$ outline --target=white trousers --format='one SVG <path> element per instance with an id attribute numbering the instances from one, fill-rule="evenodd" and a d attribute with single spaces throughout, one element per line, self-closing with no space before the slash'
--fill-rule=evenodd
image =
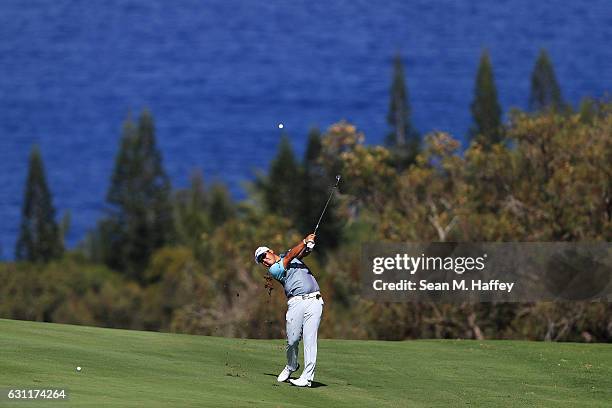
<path id="1" fill-rule="evenodd" d="M 287 366 L 293 371 L 297 370 L 298 362 L 299 339 L 303 336 L 304 350 L 304 369 L 300 377 L 310 381 L 314 378 L 317 354 L 317 333 L 321 318 L 323 306 L 323 300 L 314 298 L 306 299 L 299 297 L 293 297 L 288 302 L 288 309 L 286 315 L 286 321 L 287 343 L 286 349 L 287 357 Z"/>

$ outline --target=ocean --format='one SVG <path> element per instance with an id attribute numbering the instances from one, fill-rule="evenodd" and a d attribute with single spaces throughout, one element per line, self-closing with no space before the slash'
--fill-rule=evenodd
<path id="1" fill-rule="evenodd" d="M 70 1 L 4 0 L 0 2 L 0 259 L 12 259 L 19 226 L 29 152 L 34 143 L 40 146 L 59 218 L 70 212 L 71 226 L 66 243 L 72 248 L 103 214 L 106 194 L 123 123 L 129 114 L 136 118 L 145 107 L 152 111 L 165 167 L 176 189 L 188 185 L 190 175 L 199 168 L 208 183 L 217 180 L 227 183 L 236 199 L 245 197 L 244 183 L 252 180 L 256 171 L 266 169 L 280 139 L 278 124 L 282 122 L 297 154 L 301 156 L 310 126 L 324 128 L 341 119 L 349 120 L 365 133 L 367 144 L 381 143 L 388 129 L 386 122 L 392 58 L 396 52 L 403 57 L 414 125 L 421 132 L 444 130 L 463 140 L 471 121 L 469 109 L 478 62 L 483 48 L 490 50 L 499 97 L 505 113 L 512 107 L 527 108 L 531 71 L 540 48 L 548 49 L 565 99 L 576 106 L 584 96 L 602 97 L 612 89 L 612 3 L 608 0 L 584 2 L 508 0 L 497 1 L 417 0 L 360 1 L 196 1 L 192 0 Z"/>

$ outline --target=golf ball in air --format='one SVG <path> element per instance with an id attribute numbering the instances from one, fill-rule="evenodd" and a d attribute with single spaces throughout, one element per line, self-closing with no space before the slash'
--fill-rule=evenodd
<path id="1" fill-rule="evenodd" d="M 283 123 L 279 123 L 278 126 L 279 129 L 283 129 L 284 125 Z"/>
<path id="2" fill-rule="evenodd" d="M 77 366 L 76 369 L 79 373 L 81 371 L 81 367 L 79 366 Z"/>

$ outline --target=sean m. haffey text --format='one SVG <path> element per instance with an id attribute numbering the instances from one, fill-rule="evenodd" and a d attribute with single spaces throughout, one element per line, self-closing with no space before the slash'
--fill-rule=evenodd
<path id="1" fill-rule="evenodd" d="M 413 275 L 420 271 L 439 272 L 453 272 L 458 275 L 462 275 L 465 271 L 484 271 L 487 254 L 477 257 L 439 257 L 422 255 L 415 257 L 404 254 L 397 254 L 392 257 L 376 257 L 372 259 L 372 272 L 376 275 L 380 275 L 387 271 L 401 272 L 405 271 Z M 492 291 L 512 292 L 515 282 L 501 282 L 496 279 L 484 280 L 478 279 L 467 282 L 462 279 L 450 282 L 440 281 L 431 282 L 426 279 L 415 281 L 404 279 L 392 282 L 386 282 L 381 279 L 377 279 L 372 282 L 372 286 L 375 291 Z"/>

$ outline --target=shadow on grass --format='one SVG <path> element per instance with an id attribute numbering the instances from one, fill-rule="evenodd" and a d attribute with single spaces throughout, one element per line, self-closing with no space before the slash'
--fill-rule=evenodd
<path id="1" fill-rule="evenodd" d="M 311 384 L 311 388 L 326 387 L 327 385 L 327 384 L 315 381 L 312 381 Z M 275 377 L 279 376 L 277 374 L 265 373 L 263 375 Z M 287 384 L 291 386 L 293 386 L 288 382 L 287 380 Z"/>

